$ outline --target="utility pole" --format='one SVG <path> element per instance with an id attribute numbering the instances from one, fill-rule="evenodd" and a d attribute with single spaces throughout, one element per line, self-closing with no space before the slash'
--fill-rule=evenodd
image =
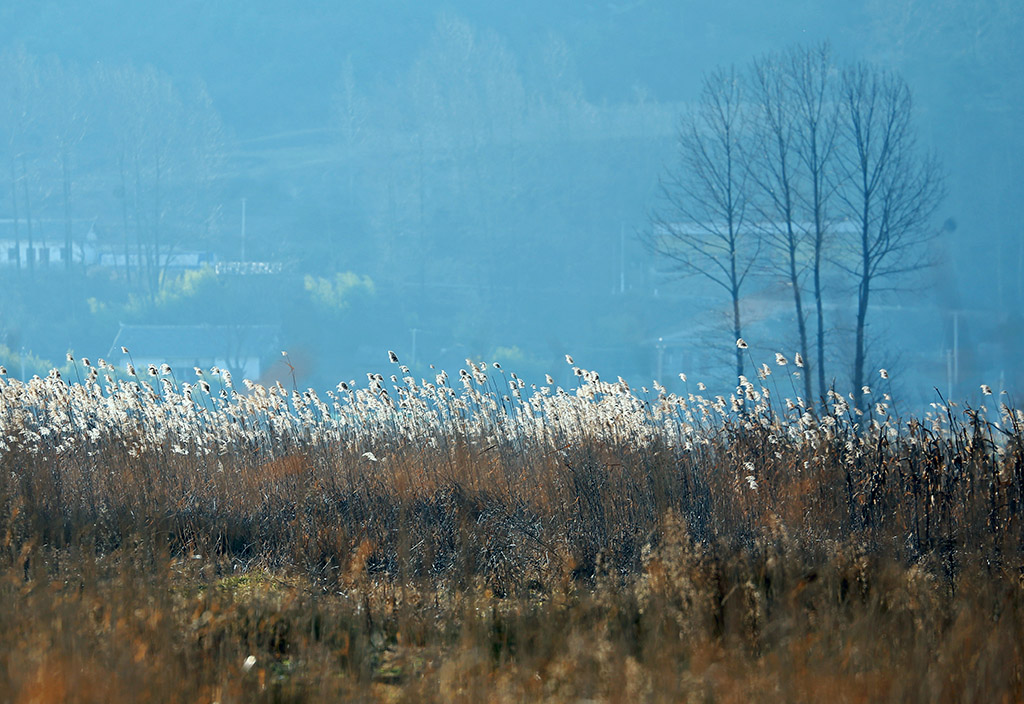
<path id="1" fill-rule="evenodd" d="M 959 378 L 959 320 L 960 310 L 952 310 L 952 317 L 953 324 L 952 337 L 952 346 L 946 352 L 947 400 L 953 400 L 958 390 Z"/>
<path id="2" fill-rule="evenodd" d="M 657 370 L 656 374 L 657 380 L 661 383 L 663 378 L 664 366 L 664 358 L 665 346 L 663 343 L 663 338 L 659 336 L 656 348 L 657 350 Z"/>
<path id="3" fill-rule="evenodd" d="M 244 264 L 246 260 L 246 199 L 244 196 L 241 200 L 242 204 L 241 233 L 241 260 Z"/>
<path id="4" fill-rule="evenodd" d="M 959 311 L 954 311 L 953 318 L 953 354 L 952 358 L 953 366 L 953 372 L 952 377 L 953 389 L 957 389 L 959 382 Z M 952 391 L 951 396 L 952 399 Z"/>
<path id="5" fill-rule="evenodd" d="M 620 294 L 624 294 L 625 288 L 625 266 L 624 262 L 625 258 L 625 231 L 624 224 L 620 224 L 620 283 Z"/>

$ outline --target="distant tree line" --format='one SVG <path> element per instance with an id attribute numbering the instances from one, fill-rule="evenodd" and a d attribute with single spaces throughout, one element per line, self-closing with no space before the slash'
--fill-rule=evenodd
<path id="1" fill-rule="evenodd" d="M 309 143 L 291 142 L 259 152 L 269 176 L 229 161 L 226 131 L 202 85 L 187 87 L 152 68 L 98 63 L 81 68 L 13 49 L 0 55 L 0 209 L 10 212 L 17 246 L 38 241 L 41 216 L 63 218 L 67 251 L 80 219 L 96 217 L 98 235 L 126 279 L 155 305 L 169 258 L 178 247 L 228 252 L 221 210 L 227 183 L 249 200 L 252 223 L 248 250 L 268 259 L 297 262 L 302 273 L 328 280 L 342 270 L 369 277 L 393 302 L 391 323 L 404 334 L 462 340 L 483 354 L 499 345 L 524 344 L 522 330 L 557 326 L 565 340 L 601 339 L 639 347 L 651 334 L 635 300 L 628 315 L 586 308 L 595 292 L 622 293 L 648 275 L 638 256 L 631 262 L 622 234 L 643 225 L 644 211 L 680 105 L 649 100 L 642 87 L 620 104 L 588 102 L 570 48 L 554 33 L 541 40 L 528 56 L 516 56 L 502 38 L 451 15 L 440 15 L 430 39 L 396 80 L 367 81 L 368 69 L 347 60 L 337 70 L 330 123 Z M 914 143 L 909 91 L 900 77 L 865 65 L 837 67 L 823 46 L 763 56 L 741 70 L 724 68 L 705 78 L 700 99 L 686 112 L 678 133 L 680 163 L 666 174 L 646 242 L 684 271 L 701 274 L 729 296 L 734 340 L 744 335 L 742 301 L 754 279 L 770 276 L 789 283 L 797 322 L 794 337 L 804 365 L 802 394 L 811 402 L 831 383 L 826 352 L 838 343 L 826 296 L 830 281 L 844 276 L 856 292 L 850 349 L 855 389 L 865 385 L 868 312 L 879 291 L 910 282 L 910 274 L 927 263 L 928 218 L 942 194 L 938 168 Z M 572 296 L 589 312 L 567 324 L 562 310 Z M 559 359 L 563 339 L 540 341 Z M 735 349 L 736 373 L 742 375 L 747 354 Z"/>
<path id="2" fill-rule="evenodd" d="M 22 267 L 21 247 L 29 248 L 23 264 L 30 275 L 37 266 L 34 248 L 38 241 L 40 216 L 58 213 L 63 220 L 63 266 L 73 268 L 73 221 L 77 218 L 101 218 L 108 228 L 119 230 L 105 233 L 107 241 L 121 240 L 121 252 L 116 259 L 126 278 L 136 279 L 140 289 L 154 297 L 171 253 L 184 242 L 201 243 L 209 238 L 220 203 L 210 189 L 224 156 L 224 137 L 220 119 L 202 85 L 183 92 L 167 76 L 150 67 L 96 63 L 85 69 L 65 64 L 54 58 L 40 59 L 20 48 L 0 53 L 0 196 L 11 219 L 9 233 L 19 254 L 15 265 Z"/>
<path id="3" fill-rule="evenodd" d="M 660 203 L 643 238 L 650 249 L 671 261 L 679 273 L 700 275 L 727 295 L 731 304 L 732 336 L 737 341 L 743 338 L 742 300 L 754 277 L 767 275 L 782 279 L 792 292 L 804 395 L 812 405 L 830 389 L 825 359 L 829 324 L 824 303 L 826 270 L 841 276 L 855 292 L 851 376 L 857 410 L 863 410 L 866 380 L 868 314 L 875 293 L 911 285 L 912 275 L 930 264 L 929 242 L 937 233 L 930 220 L 943 195 L 943 178 L 937 160 L 919 147 L 913 125 L 911 91 L 900 75 L 864 63 L 836 66 L 827 45 L 797 48 L 760 57 L 743 69 L 721 68 L 704 78 L 699 100 L 682 117 L 678 137 L 679 161 L 662 178 Z M 739 342 L 735 351 L 736 375 L 743 375 L 745 354 Z"/>
<path id="4" fill-rule="evenodd" d="M 344 61 L 335 84 L 332 119 L 334 156 L 325 202 L 329 203 L 327 236 L 309 243 L 310 267 L 331 260 L 337 269 L 368 272 L 382 288 L 396 286 L 410 296 L 395 296 L 396 317 L 402 316 L 408 328 L 439 331 L 455 326 L 445 337 L 463 340 L 477 350 L 525 343 L 522 330 L 541 329 L 563 316 L 563 310 L 549 302 L 621 291 L 624 268 L 631 267 L 628 284 L 639 286 L 647 260 L 631 237 L 622 256 L 622 236 L 644 223 L 643 203 L 655 187 L 660 156 L 671 144 L 673 123 L 680 105 L 645 100 L 642 93 L 623 103 L 601 106 L 587 101 L 570 49 L 556 34 L 541 38 L 534 53 L 520 58 L 492 31 L 476 28 L 460 17 L 441 14 L 429 40 L 394 85 L 366 82 L 366 69 Z M 592 322 L 565 332 L 565 342 L 540 341 L 539 346 L 552 348 L 550 360 L 562 359 L 562 345 L 594 335 Z M 637 345 L 646 333 L 633 322 L 599 336 Z M 491 320 L 523 318 L 520 330 L 498 330 Z"/>
<path id="5" fill-rule="evenodd" d="M 201 85 L 190 86 L 153 68 L 102 63 L 79 66 L 13 48 L 0 56 L 0 217 L 17 247 L 39 246 L 42 229 L 64 219 L 66 244 L 79 246 L 91 219 L 103 253 L 135 295 L 126 309 L 123 294 L 95 301 L 93 317 L 165 319 L 176 309 L 192 310 L 168 274 L 168 259 L 185 247 L 231 257 L 238 249 L 234 195 L 247 198 L 249 257 L 284 263 L 290 287 L 313 302 L 288 316 L 287 324 L 319 330 L 314 346 L 332 355 L 361 343 L 340 327 L 323 327 L 324 304 L 304 281 L 334 281 L 341 271 L 369 278 L 389 304 L 385 345 L 406 338 L 423 350 L 436 346 L 461 359 L 519 345 L 532 351 L 521 363 L 547 372 L 570 344 L 582 346 L 611 339 L 622 349 L 642 344 L 649 331 L 633 316 L 605 307 L 564 322 L 566 306 L 593 307 L 596 292 L 610 297 L 641 286 L 648 260 L 625 235 L 644 221 L 642 204 L 656 185 L 660 156 L 671 143 L 676 105 L 649 100 L 642 90 L 622 103 L 596 104 L 587 100 L 569 48 L 555 33 L 539 39 L 535 52 L 519 57 L 503 39 L 456 16 L 440 15 L 428 41 L 394 80 L 383 80 L 350 58 L 336 67 L 329 120 L 246 142 L 234 141 Z M 21 260 L 26 270 L 3 277 L 27 292 L 29 279 L 42 284 L 35 259 Z M 12 312 L 4 317 L 33 345 L 42 337 Z M 60 266 L 77 266 L 68 256 Z"/>

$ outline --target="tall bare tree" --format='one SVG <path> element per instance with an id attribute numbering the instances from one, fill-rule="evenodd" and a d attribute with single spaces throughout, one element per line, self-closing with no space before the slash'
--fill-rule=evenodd
<path id="1" fill-rule="evenodd" d="M 30 158 L 33 162 L 32 175 L 36 176 L 36 157 L 38 150 L 37 109 L 39 97 L 40 71 L 37 59 L 21 48 L 4 52 L 0 57 L 0 91 L 5 96 L 0 110 L 0 131 L 6 133 L 6 148 L 9 165 L 11 205 L 13 218 L 13 230 L 18 269 L 20 268 L 22 251 L 20 226 L 23 213 L 28 247 L 26 262 L 29 270 L 34 272 L 35 264 L 32 207 L 33 203 L 29 164 Z"/>
<path id="2" fill-rule="evenodd" d="M 826 391 L 825 358 L 826 343 L 825 278 L 830 269 L 852 276 L 857 285 L 855 338 L 852 351 L 852 381 L 858 393 L 865 385 L 868 313 L 874 293 L 913 285 L 913 274 L 929 264 L 928 241 L 936 234 L 929 222 L 944 192 L 938 162 L 918 149 L 913 123 L 910 90 L 899 76 L 862 63 L 839 72 L 832 62 L 828 44 L 797 48 L 756 59 L 740 81 L 733 69 L 718 71 L 705 79 L 699 103 L 684 117 L 679 136 L 680 162 L 661 182 L 664 206 L 652 216 L 652 228 L 644 235 L 649 248 L 673 262 L 680 271 L 703 276 L 728 292 L 732 303 L 734 336 L 742 337 L 741 291 L 752 272 L 770 270 L 760 259 L 764 244 L 777 253 L 774 270 L 792 289 L 801 352 L 805 365 L 803 392 L 813 404 L 814 369 L 819 397 Z M 811 345 L 804 293 L 813 288 L 816 328 L 815 361 L 809 365 Z M 743 355 L 736 350 L 737 373 L 743 373 Z M 856 408 L 863 411 L 863 394 L 858 394 Z"/>
<path id="3" fill-rule="evenodd" d="M 649 248 L 673 262 L 681 273 L 700 275 L 727 292 L 732 306 L 733 340 L 742 338 L 741 294 L 761 251 L 761 235 L 747 221 L 752 187 L 747 140 L 748 124 L 740 78 L 734 68 L 716 70 L 704 79 L 700 99 L 694 110 L 683 118 L 678 136 L 679 164 L 664 176 L 661 183 L 662 207 L 652 215 L 652 228 L 643 236 Z M 737 347 L 735 354 L 736 374 L 743 375 L 743 351 Z"/>
<path id="4" fill-rule="evenodd" d="M 367 100 L 359 91 L 355 78 L 355 69 L 350 55 L 342 64 L 332 99 L 332 126 L 336 132 L 341 159 L 345 164 L 345 172 L 344 191 L 341 195 L 347 210 L 351 211 L 357 199 L 356 192 L 356 176 L 359 170 L 356 164 L 358 150 L 366 141 L 369 118 Z"/>
<path id="5" fill-rule="evenodd" d="M 208 237 L 217 211 L 213 186 L 223 151 L 223 134 L 219 118 L 203 86 L 184 92 L 179 90 L 168 77 L 151 68 L 140 69 L 129 65 L 120 68 L 98 67 L 100 81 L 105 89 L 103 121 L 107 152 L 114 155 L 110 162 L 110 176 L 117 180 L 116 192 L 120 195 L 126 271 L 133 265 L 148 297 L 155 296 L 176 248 L 187 242 L 196 247 Z M 134 235 L 134 254 L 129 243 Z"/>
<path id="6" fill-rule="evenodd" d="M 757 184 L 758 197 L 753 200 L 760 221 L 758 225 L 771 248 L 781 255 L 781 275 L 792 290 L 799 337 L 799 350 L 806 366 L 810 360 L 806 320 L 803 301 L 804 253 L 807 242 L 806 224 L 803 220 L 801 189 L 805 180 L 800 172 L 801 163 L 798 156 L 798 131 L 801 126 L 796 102 L 793 97 L 793 81 L 785 61 L 777 55 L 768 55 L 753 61 L 749 75 L 751 101 L 754 112 L 752 121 L 751 180 Z M 805 397 L 809 403 L 813 403 L 812 377 L 807 368 L 802 375 Z"/>
<path id="7" fill-rule="evenodd" d="M 828 43 L 811 48 L 797 47 L 789 51 L 784 59 L 786 72 L 789 77 L 794 127 L 794 154 L 803 173 L 804 187 L 798 192 L 808 223 L 808 236 L 812 253 L 811 262 L 816 329 L 816 359 L 812 366 L 816 369 L 819 395 L 826 392 L 824 293 L 823 273 L 830 223 L 830 207 L 837 183 L 833 168 L 839 124 L 839 104 L 835 77 L 837 72 L 832 61 Z"/>
<path id="8" fill-rule="evenodd" d="M 864 64 L 859 64 L 843 71 L 839 93 L 841 140 L 837 163 L 843 181 L 838 193 L 843 212 L 853 226 L 852 232 L 843 238 L 847 257 L 837 257 L 838 263 L 857 281 L 857 308 L 852 376 L 856 408 L 863 410 L 864 400 L 867 319 L 871 295 L 874 291 L 904 284 L 907 276 L 929 264 L 927 243 L 938 233 L 930 225 L 930 219 L 943 195 L 942 177 L 936 159 L 920 152 L 912 122 L 912 100 L 909 88 L 899 76 Z"/>
<path id="9" fill-rule="evenodd" d="M 60 171 L 61 195 L 64 224 L 64 266 L 69 271 L 73 266 L 72 188 L 75 182 L 74 169 L 78 148 L 86 135 L 88 116 L 84 108 L 87 97 L 85 83 L 77 70 L 63 65 L 55 59 L 51 59 L 45 65 L 43 77 L 45 89 L 44 120 L 46 127 L 46 142 Z"/>

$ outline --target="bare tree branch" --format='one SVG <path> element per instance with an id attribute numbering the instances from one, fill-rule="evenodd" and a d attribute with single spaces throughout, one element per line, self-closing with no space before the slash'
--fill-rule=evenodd
<path id="1" fill-rule="evenodd" d="M 734 68 L 719 70 L 705 77 L 699 102 L 692 113 L 684 116 L 679 132 L 679 166 L 665 174 L 660 183 L 662 206 L 651 217 L 651 229 L 642 236 L 649 249 L 673 263 L 677 271 L 685 275 L 700 275 L 726 291 L 732 304 L 733 334 L 736 339 L 743 337 L 739 303 L 742 289 L 760 254 L 760 233 L 746 223 L 752 187 L 748 150 L 749 129 L 747 109 L 743 101 L 742 83 Z M 743 375 L 743 356 L 738 348 L 735 357 L 737 375 Z"/>
<path id="2" fill-rule="evenodd" d="M 842 125 L 840 157 L 837 161 L 843 183 L 837 194 L 844 213 L 854 227 L 844 238 L 843 244 L 850 260 L 843 268 L 855 276 L 858 290 L 854 359 L 852 377 L 856 408 L 863 409 L 864 403 L 859 391 L 865 383 L 866 329 L 871 292 L 928 265 L 928 243 L 938 232 L 930 227 L 930 220 L 944 193 L 941 174 L 936 159 L 919 154 L 911 119 L 912 101 L 909 88 L 899 76 L 862 64 L 843 71 L 840 95 Z"/>

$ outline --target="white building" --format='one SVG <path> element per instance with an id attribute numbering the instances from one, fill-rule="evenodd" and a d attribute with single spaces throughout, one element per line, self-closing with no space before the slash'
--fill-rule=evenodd
<path id="1" fill-rule="evenodd" d="M 97 263 L 96 235 L 91 223 L 72 221 L 72 241 L 69 255 L 65 240 L 65 220 L 41 219 L 32 221 L 32 236 L 31 247 L 28 238 L 28 224 L 24 219 L 0 218 L 0 267 L 44 268 L 65 266 L 70 256 L 72 263 L 90 265 Z M 81 233 L 87 224 L 89 229 Z"/>

